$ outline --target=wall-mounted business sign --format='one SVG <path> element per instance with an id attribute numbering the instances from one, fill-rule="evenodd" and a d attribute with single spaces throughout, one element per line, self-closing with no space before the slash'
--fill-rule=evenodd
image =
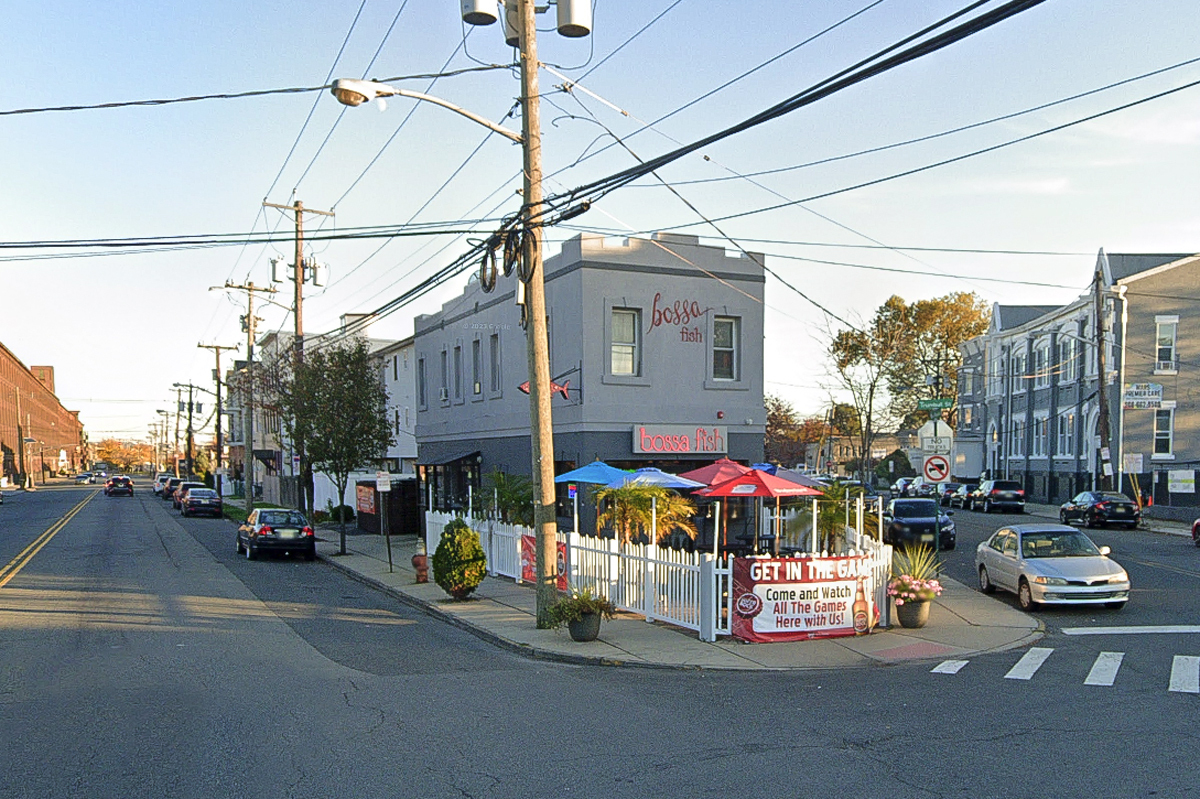
<path id="1" fill-rule="evenodd" d="M 724 454 L 728 452 L 728 442 L 727 427 L 720 426 L 654 424 L 635 424 L 632 430 L 632 448 L 634 453 L 645 454 L 676 454 L 683 453 Z"/>
<path id="2" fill-rule="evenodd" d="M 1124 385 L 1123 407 L 1127 410 L 1146 409 L 1158 409 L 1162 407 L 1163 399 L 1163 385 L 1154 383 L 1136 383 Z"/>

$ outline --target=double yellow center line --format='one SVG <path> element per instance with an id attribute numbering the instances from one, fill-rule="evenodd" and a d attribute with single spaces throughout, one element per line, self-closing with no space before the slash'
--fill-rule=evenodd
<path id="1" fill-rule="evenodd" d="M 20 572 L 45 545 L 93 498 L 97 495 L 98 491 L 94 491 L 79 503 L 32 542 L 27 547 L 0 570 L 0 589 L 4 586 Z"/>

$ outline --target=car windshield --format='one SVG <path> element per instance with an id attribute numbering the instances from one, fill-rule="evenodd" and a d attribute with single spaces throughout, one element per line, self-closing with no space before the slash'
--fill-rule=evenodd
<path id="1" fill-rule="evenodd" d="M 1029 558 L 1070 557 L 1091 557 L 1101 555 L 1100 551 L 1086 535 L 1077 531 L 1042 531 L 1022 534 L 1021 539 L 1022 557 Z"/>
<path id="2" fill-rule="evenodd" d="M 894 505 L 893 515 L 898 518 L 926 518 L 938 515 L 937 504 L 934 500 L 920 500 L 922 501 L 904 502 L 899 502 Z"/>
<path id="3" fill-rule="evenodd" d="M 288 527 L 302 527 L 306 525 L 306 520 L 302 515 L 296 512 L 265 512 L 260 515 L 259 519 L 260 523 L 271 526 Z"/>
<path id="4" fill-rule="evenodd" d="M 1130 498 L 1120 493 L 1108 492 L 1098 493 L 1096 498 L 1100 501 L 1111 501 L 1129 503 L 1133 501 Z"/>
<path id="5" fill-rule="evenodd" d="M 998 490 L 1021 490 L 1021 484 L 1015 481 L 995 481 L 992 486 L 993 489 Z"/>
<path id="6" fill-rule="evenodd" d="M 196 488 L 188 490 L 188 497 L 200 497 L 211 498 L 216 496 L 215 490 L 211 489 L 203 489 Z"/>

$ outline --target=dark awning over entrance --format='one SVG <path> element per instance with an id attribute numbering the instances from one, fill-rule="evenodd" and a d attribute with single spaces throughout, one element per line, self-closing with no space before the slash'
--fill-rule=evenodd
<path id="1" fill-rule="evenodd" d="M 418 458 L 418 465 L 435 466 L 448 464 L 468 458 L 472 458 L 480 455 L 480 450 L 476 449 L 457 451 L 444 455 L 423 455 Z"/>

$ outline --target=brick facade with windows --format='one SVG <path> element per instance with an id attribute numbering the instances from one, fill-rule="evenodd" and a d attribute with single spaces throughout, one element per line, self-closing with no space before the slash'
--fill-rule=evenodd
<path id="1" fill-rule="evenodd" d="M 8 348 L 0 343 L 0 476 L 7 478 L 8 485 L 20 485 L 25 472 L 31 473 L 36 483 L 55 474 L 76 472 L 86 465 L 86 442 L 77 411 L 68 411 L 55 396 L 54 367 L 42 366 L 26 367 Z"/>

